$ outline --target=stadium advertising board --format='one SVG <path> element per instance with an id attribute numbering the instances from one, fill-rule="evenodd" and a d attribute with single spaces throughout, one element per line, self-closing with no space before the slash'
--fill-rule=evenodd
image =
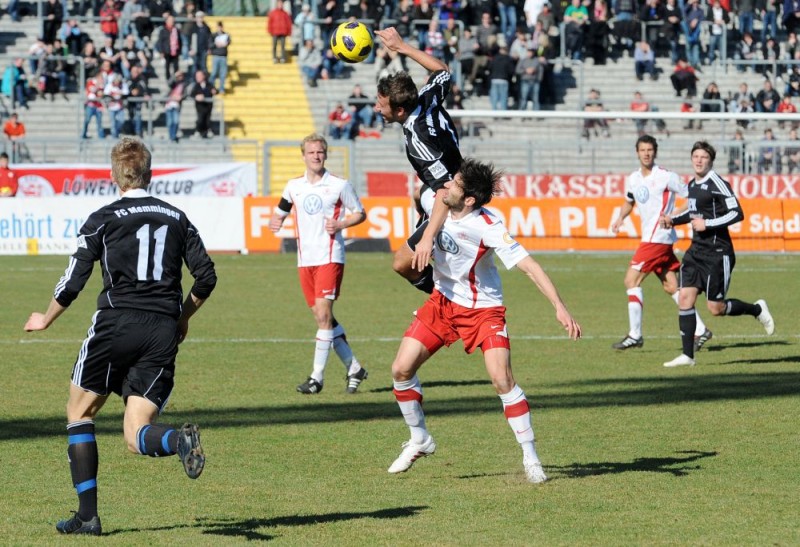
<path id="1" fill-rule="evenodd" d="M 624 194 L 624 185 L 627 174 L 601 174 L 597 175 L 567 174 L 508 174 L 502 180 L 500 197 L 511 198 L 569 198 L 622 198 Z M 735 193 L 739 198 L 794 199 L 800 198 L 800 175 L 727 175 L 723 177 L 730 182 Z M 409 185 L 419 185 L 414 174 L 406 173 L 367 172 L 366 177 L 369 196 L 407 196 Z M 689 181 L 691 177 L 684 177 L 685 182 Z"/>
<path id="2" fill-rule="evenodd" d="M 173 196 L 228 197 L 254 195 L 257 191 L 257 171 L 255 163 L 221 163 L 219 164 L 175 165 L 166 164 L 154 167 L 149 191 L 152 195 L 165 198 Z M 118 196 L 118 188 L 110 179 L 110 165 L 49 165 L 17 164 L 13 169 L 18 178 L 19 186 L 18 197 L 50 197 L 54 196 L 89 197 Z"/>
<path id="3" fill-rule="evenodd" d="M 115 200 L 117 196 L 102 198 L 98 197 L 79 199 L 56 197 L 33 199 L 0 199 L 0 254 L 70 254 L 75 251 L 78 231 L 88 216 L 97 209 Z M 183 210 L 196 226 L 210 251 L 238 251 L 244 248 L 244 229 L 242 221 L 242 198 L 223 198 L 169 197 L 166 201 Z"/>
<path id="4" fill-rule="evenodd" d="M 641 237 L 636 212 L 624 222 L 619 235 L 612 234 L 610 226 L 619 213 L 621 200 L 608 198 L 588 199 L 549 199 L 535 199 L 494 200 L 489 208 L 503 220 L 510 232 L 529 250 L 591 250 L 596 251 L 635 250 Z M 737 249 L 743 251 L 778 251 L 789 250 L 787 241 L 794 240 L 795 250 L 800 250 L 800 209 L 792 200 L 752 199 L 741 201 L 748 218 L 731 228 Z M 416 217 L 407 197 L 361 198 L 367 212 L 367 221 L 346 231 L 345 237 L 354 238 L 387 239 L 394 251 L 402 245 L 415 225 Z M 250 251 L 276 251 L 280 249 L 280 237 L 295 237 L 291 215 L 276 238 L 268 228 L 269 219 L 279 199 L 272 197 L 245 198 L 245 244 Z M 680 227 L 678 247 L 685 250 L 689 244 L 687 227 Z"/>

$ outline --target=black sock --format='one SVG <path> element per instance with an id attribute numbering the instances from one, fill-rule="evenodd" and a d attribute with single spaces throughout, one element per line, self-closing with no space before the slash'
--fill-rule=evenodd
<path id="1" fill-rule="evenodd" d="M 681 335 L 683 353 L 689 357 L 694 358 L 694 335 L 697 322 L 695 308 L 693 307 L 687 310 L 681 309 L 679 312 L 679 327 Z"/>
<path id="2" fill-rule="evenodd" d="M 428 264 L 418 279 L 409 282 L 419 290 L 428 294 L 432 293 L 434 288 L 433 271 L 432 265 Z"/>
<path id="3" fill-rule="evenodd" d="M 78 516 L 84 521 L 90 520 L 97 515 L 97 489 L 98 451 L 95 436 L 95 426 L 93 421 L 86 422 L 75 422 L 67 425 L 68 437 L 68 456 L 73 484 L 76 490 L 79 500 Z"/>
<path id="4" fill-rule="evenodd" d="M 757 318 L 762 312 L 761 306 L 757 304 L 752 304 L 746 303 L 737 299 L 728 299 L 724 301 L 725 307 L 725 315 L 731 316 L 750 315 Z"/>
<path id="5" fill-rule="evenodd" d="M 152 457 L 170 456 L 177 453 L 177 433 L 173 427 L 159 424 L 152 424 L 141 427 L 137 433 L 138 446 L 140 454 Z"/>

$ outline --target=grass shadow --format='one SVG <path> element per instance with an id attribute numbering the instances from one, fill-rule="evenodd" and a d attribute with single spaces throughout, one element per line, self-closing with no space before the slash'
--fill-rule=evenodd
<path id="1" fill-rule="evenodd" d="M 464 381 L 434 381 L 424 383 L 424 389 L 429 389 L 441 387 L 460 387 L 482 385 L 491 386 L 491 380 L 466 380 Z M 370 393 L 374 393 L 393 392 L 393 387 L 376 388 L 367 391 Z"/>
<path id="2" fill-rule="evenodd" d="M 787 346 L 792 344 L 784 340 L 774 340 L 772 341 L 763 341 L 743 342 L 732 343 L 730 344 L 726 343 L 719 345 L 715 344 L 703 346 L 705 351 L 712 352 L 716 352 L 725 351 L 733 349 L 742 349 L 769 346 Z"/>
<path id="3" fill-rule="evenodd" d="M 650 457 L 636 458 L 629 462 L 608 462 L 574 463 L 564 466 L 546 466 L 546 470 L 557 470 L 559 474 L 569 478 L 580 478 L 588 476 L 592 476 L 633 472 L 666 473 L 678 477 L 687 476 L 690 471 L 701 469 L 701 465 L 687 465 L 705 458 L 714 457 L 719 453 L 691 450 L 677 452 L 686 456 L 681 457 Z"/>
<path id="4" fill-rule="evenodd" d="M 200 528 L 203 534 L 242 538 L 251 541 L 268 541 L 276 538 L 276 536 L 258 531 L 263 528 L 290 527 L 305 526 L 363 519 L 378 519 L 382 520 L 413 517 L 422 511 L 428 509 L 428 506 L 406 506 L 367 512 L 342 512 L 319 514 L 295 515 L 271 518 L 227 519 L 220 520 L 208 519 L 197 519 L 196 523 L 191 525 L 181 525 L 146 528 L 132 528 L 112 530 L 103 535 L 116 535 L 126 533 L 135 533 L 147 531 L 169 531 L 184 528 Z"/>

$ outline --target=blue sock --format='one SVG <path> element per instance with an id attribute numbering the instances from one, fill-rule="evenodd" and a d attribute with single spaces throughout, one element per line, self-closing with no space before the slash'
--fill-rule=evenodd
<path id="1" fill-rule="evenodd" d="M 137 433 L 137 442 L 139 453 L 145 455 L 152 457 L 170 456 L 177 453 L 177 433 L 173 427 L 159 424 L 152 424 L 141 427 Z"/>

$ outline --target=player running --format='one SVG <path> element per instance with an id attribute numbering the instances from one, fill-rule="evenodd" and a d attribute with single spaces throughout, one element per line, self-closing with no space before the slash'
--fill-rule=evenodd
<path id="1" fill-rule="evenodd" d="M 716 154 L 715 148 L 705 141 L 698 141 L 692 146 L 691 159 L 695 176 L 688 184 L 688 209 L 675 217 L 661 216 L 661 225 L 667 227 L 691 223 L 693 232 L 692 243 L 684 256 L 680 271 L 679 324 L 681 334 L 683 353 L 673 360 L 664 363 L 664 367 L 695 366 L 692 334 L 695 330 L 696 315 L 694 306 L 700 292 L 705 292 L 709 311 L 715 316 L 730 316 L 749 315 L 758 319 L 768 335 L 773 335 L 775 328 L 774 321 L 764 300 L 758 300 L 752 304 L 726 297 L 735 263 L 735 254 L 728 226 L 744 220 L 744 213 L 728 182 L 723 179 L 712 169 Z"/>
<path id="2" fill-rule="evenodd" d="M 444 107 L 445 99 L 450 92 L 451 76 L 445 63 L 405 42 L 394 27 L 374 31 L 387 49 L 409 57 L 431 73 L 426 85 L 418 90 L 409 74 L 405 72 L 396 73 L 381 79 L 377 87 L 377 97 L 374 109 L 387 123 L 397 122 L 402 125 L 407 157 L 423 185 L 418 204 L 424 213 L 422 221 L 403 247 L 396 252 L 393 263 L 393 269 L 420 290 L 430 294 L 433 289 L 432 267 L 429 263 L 432 253 L 434 238 L 441 228 L 447 215 L 447 207 L 443 204 L 444 184 L 453 178 L 462 160 L 457 132 L 452 120 Z"/>
<path id="3" fill-rule="evenodd" d="M 510 361 L 510 349 L 501 282 L 492 256 L 496 254 L 508 269 L 516 266 L 528 276 L 556 310 L 556 317 L 573 340 L 581 337 L 581 327 L 571 316 L 551 280 L 541 267 L 507 231 L 501 220 L 483 207 L 497 190 L 501 174 L 490 165 L 467 158 L 453 180 L 446 182 L 443 198 L 448 214 L 433 251 L 435 288 L 431 296 L 417 312 L 415 318 L 405 333 L 392 366 L 394 394 L 411 435 L 399 456 L 388 469 L 390 474 L 407 471 L 416 460 L 435 453 L 436 444 L 426 427 L 422 404 L 422 386 L 415 372 L 439 349 L 461 339 L 468 354 L 479 348 L 483 353 L 487 371 L 502 402 L 505 415 L 523 451 L 523 464 L 528 481 L 535 483 L 543 482 L 547 479 L 535 449 L 531 416 L 526 396 L 513 377 Z"/>
<path id="4" fill-rule="evenodd" d="M 641 242 L 630 263 L 624 279 L 628 300 L 629 332 L 621 341 L 612 345 L 613 349 L 622 350 L 642 347 L 644 342 L 642 331 L 643 307 L 643 291 L 641 285 L 650 272 L 656 274 L 662 282 L 663 289 L 678 304 L 679 292 L 676 272 L 681 266 L 672 249 L 677 237 L 674 228 L 662 228 L 659 223 L 660 215 L 673 213 L 676 196 L 687 197 L 688 187 L 682 183 L 678 174 L 666 170 L 655 164 L 658 148 L 657 140 L 649 135 L 642 135 L 636 142 L 636 150 L 640 165 L 639 169 L 632 172 L 626 180 L 625 200 L 618 217 L 612 225 L 612 232 L 618 233 L 624 221 L 638 204 L 641 221 Z M 700 350 L 706 342 L 713 337 L 698 314 L 696 329 L 694 333 L 694 351 Z"/>

